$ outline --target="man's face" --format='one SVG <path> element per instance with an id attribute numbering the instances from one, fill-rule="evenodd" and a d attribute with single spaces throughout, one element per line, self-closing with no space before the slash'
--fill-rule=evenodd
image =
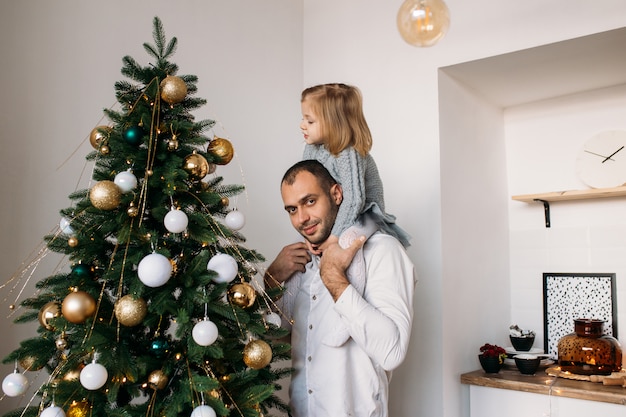
<path id="1" fill-rule="evenodd" d="M 283 183 L 280 188 L 285 208 L 295 229 L 307 240 L 314 245 L 318 245 L 324 242 L 329 237 L 336 218 L 337 212 L 342 200 L 342 191 L 339 185 L 333 185 L 329 191 L 322 188 L 314 175 L 306 171 L 302 171 L 296 175 L 295 182 L 291 185 Z"/>

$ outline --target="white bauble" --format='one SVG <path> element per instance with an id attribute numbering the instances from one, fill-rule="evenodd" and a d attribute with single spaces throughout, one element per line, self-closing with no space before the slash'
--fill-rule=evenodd
<path id="1" fill-rule="evenodd" d="M 123 193 L 127 193 L 135 189 L 138 183 L 137 179 L 131 171 L 124 171 L 117 174 L 114 179 L 114 183 L 121 189 Z"/>
<path id="2" fill-rule="evenodd" d="M 214 410 L 210 406 L 206 405 L 202 405 L 197 407 L 192 411 L 190 417 L 216 417 L 216 414 Z"/>
<path id="3" fill-rule="evenodd" d="M 170 279 L 173 268 L 169 259 L 163 255 L 157 253 L 153 253 L 143 258 L 139 263 L 137 272 L 139 278 L 144 285 L 151 287 L 159 287 L 165 284 Z"/>
<path id="4" fill-rule="evenodd" d="M 66 235 L 73 235 L 74 231 L 70 224 L 70 221 L 66 218 L 62 217 L 60 221 L 60 224 L 59 224 L 61 232 Z"/>
<path id="5" fill-rule="evenodd" d="M 63 409 L 62 408 L 55 405 L 51 405 L 43 410 L 40 415 L 40 417 L 65 417 L 66 415 Z"/>
<path id="6" fill-rule="evenodd" d="M 207 269 L 214 271 L 219 275 L 212 280 L 217 283 L 223 283 L 230 282 L 237 276 L 238 268 L 236 260 L 232 256 L 225 254 L 218 253 L 210 259 L 207 265 Z"/>
<path id="7" fill-rule="evenodd" d="M 225 219 L 225 223 L 230 229 L 235 230 L 239 230 L 244 227 L 245 223 L 245 216 L 241 212 L 237 210 L 233 210 L 226 215 Z"/>
<path id="8" fill-rule="evenodd" d="M 180 233 L 184 231 L 187 227 L 188 223 L 188 218 L 185 212 L 181 210 L 177 210 L 173 209 L 167 213 L 164 219 L 164 224 L 167 230 L 172 233 Z"/>
<path id="9" fill-rule="evenodd" d="M 276 313 L 271 311 L 267 311 L 265 314 L 264 318 L 267 323 L 275 326 L 280 327 L 282 321 L 280 316 Z"/>
<path id="10" fill-rule="evenodd" d="M 14 372 L 14 373 L 7 375 L 4 379 L 2 383 L 2 389 L 5 394 L 10 397 L 14 397 L 19 396 L 25 393 L 27 389 L 29 384 L 27 378 L 22 374 L 18 372 Z"/>
<path id="11" fill-rule="evenodd" d="M 209 346 L 213 344 L 217 339 L 218 335 L 218 331 L 217 327 L 214 323 L 207 319 L 199 322 L 193 327 L 192 331 L 192 335 L 193 339 L 198 345 L 203 346 Z"/>
<path id="12" fill-rule="evenodd" d="M 89 390 L 97 390 L 104 386 L 108 378 L 108 373 L 105 367 L 99 363 L 93 362 L 83 368 L 80 373 L 80 379 L 81 385 L 85 388 Z"/>

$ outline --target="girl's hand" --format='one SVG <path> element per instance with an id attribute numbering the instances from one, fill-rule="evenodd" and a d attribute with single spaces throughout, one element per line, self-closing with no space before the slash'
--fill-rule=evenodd
<path id="1" fill-rule="evenodd" d="M 318 256 L 321 256 L 325 249 L 333 245 L 338 243 L 338 237 L 334 235 L 330 235 L 325 242 L 319 245 L 315 245 L 314 247 L 308 242 L 307 242 L 312 249 L 311 250 L 312 253 Z"/>

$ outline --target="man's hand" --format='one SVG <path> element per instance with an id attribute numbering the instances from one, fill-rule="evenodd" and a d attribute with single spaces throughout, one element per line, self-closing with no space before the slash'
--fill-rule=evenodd
<path id="1" fill-rule="evenodd" d="M 324 248 L 323 254 L 320 260 L 320 273 L 321 279 L 335 301 L 341 296 L 343 292 L 350 284 L 346 276 L 345 272 L 357 252 L 363 245 L 366 239 L 364 235 L 359 238 L 354 240 L 348 248 L 342 249 L 338 243 L 333 243 Z"/>
<path id="2" fill-rule="evenodd" d="M 275 287 L 286 281 L 296 272 L 304 272 L 306 264 L 311 261 L 311 256 L 308 251 L 307 246 L 303 241 L 285 246 L 280 252 L 275 259 L 267 269 L 264 278 L 265 284 L 269 287 Z"/>

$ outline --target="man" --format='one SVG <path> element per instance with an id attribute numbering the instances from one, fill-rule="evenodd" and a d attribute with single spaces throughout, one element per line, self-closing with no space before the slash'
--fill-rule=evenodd
<path id="1" fill-rule="evenodd" d="M 401 244 L 393 237 L 377 232 L 366 241 L 358 239 L 349 247 L 343 250 L 334 240 L 329 238 L 343 196 L 341 187 L 318 161 L 306 160 L 293 165 L 286 173 L 281 184 L 281 193 L 285 208 L 295 229 L 312 245 L 319 248 L 321 256 L 311 256 L 304 241 L 285 246 L 265 274 L 266 286 L 285 285 L 284 295 L 277 303 L 288 327 L 291 323 L 292 362 L 294 369 L 290 389 L 290 404 L 294 417 L 388 417 L 388 386 L 392 370 L 401 364 L 407 352 L 413 315 L 414 269 Z M 362 246 L 366 268 L 366 283 L 362 295 L 349 282 L 345 272 L 354 255 Z"/>

